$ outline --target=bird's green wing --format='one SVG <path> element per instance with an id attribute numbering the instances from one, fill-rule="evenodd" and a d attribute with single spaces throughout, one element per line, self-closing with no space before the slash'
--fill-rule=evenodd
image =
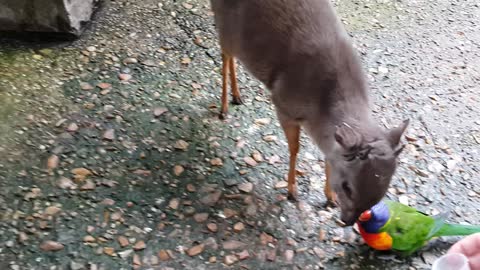
<path id="1" fill-rule="evenodd" d="M 434 219 L 417 211 L 416 209 L 397 202 L 387 201 L 387 205 L 390 211 L 390 221 L 380 230 L 386 232 L 391 236 L 393 241 L 392 245 L 392 249 L 410 254 L 423 246 L 428 239 L 427 237 L 429 234 L 435 223 Z"/>

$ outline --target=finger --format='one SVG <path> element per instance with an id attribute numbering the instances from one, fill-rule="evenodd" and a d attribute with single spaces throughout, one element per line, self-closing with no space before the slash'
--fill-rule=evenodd
<path id="1" fill-rule="evenodd" d="M 462 253 L 468 256 L 475 254 L 480 250 L 480 235 L 478 232 L 477 234 L 471 235 L 461 240 L 452 246 L 448 252 L 449 253 Z"/>
<path id="2" fill-rule="evenodd" d="M 471 270 L 480 270 L 480 257 L 476 256 L 478 257 L 469 258 L 469 263 Z"/>

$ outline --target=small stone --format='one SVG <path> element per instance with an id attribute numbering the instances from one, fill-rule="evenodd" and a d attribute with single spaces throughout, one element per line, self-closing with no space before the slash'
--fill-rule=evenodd
<path id="1" fill-rule="evenodd" d="M 117 239 L 118 242 L 122 248 L 128 246 L 130 244 L 128 240 L 125 236 L 119 236 Z"/>
<path id="2" fill-rule="evenodd" d="M 270 123 L 271 121 L 271 119 L 269 118 L 263 118 L 259 119 L 256 119 L 254 122 L 255 124 L 260 125 L 266 125 Z"/>
<path id="3" fill-rule="evenodd" d="M 215 256 L 211 256 L 209 259 L 209 263 L 213 263 L 212 264 L 217 262 L 217 258 Z"/>
<path id="4" fill-rule="evenodd" d="M 262 245 L 266 245 L 273 242 L 274 240 L 273 236 L 270 235 L 264 232 L 263 231 L 260 235 L 260 241 Z"/>
<path id="5" fill-rule="evenodd" d="M 228 208 L 224 208 L 224 210 L 223 210 L 225 218 L 228 219 L 237 215 L 238 215 L 238 212 L 232 209 Z"/>
<path id="6" fill-rule="evenodd" d="M 98 87 L 103 90 L 108 89 L 112 87 L 112 85 L 108 83 L 100 83 L 96 85 L 98 86 L 96 87 Z"/>
<path id="7" fill-rule="evenodd" d="M 85 49 L 89 52 L 95 52 L 96 51 L 96 47 L 94 46 L 89 46 Z"/>
<path id="8" fill-rule="evenodd" d="M 222 194 L 222 191 L 218 190 L 217 190 L 213 192 L 208 194 L 208 195 L 201 198 L 200 201 L 201 202 L 209 206 L 214 206 L 219 200 Z"/>
<path id="9" fill-rule="evenodd" d="M 282 180 L 282 181 L 277 182 L 275 185 L 275 189 L 283 189 L 288 187 L 288 182 Z"/>
<path id="10" fill-rule="evenodd" d="M 93 236 L 89 235 L 88 235 L 84 237 L 83 240 L 84 242 L 91 243 L 95 242 L 96 240 Z"/>
<path id="11" fill-rule="evenodd" d="M 257 151 L 254 151 L 252 154 L 252 158 L 257 162 L 263 162 L 264 160 L 264 159 L 261 153 Z"/>
<path id="12" fill-rule="evenodd" d="M 239 190 L 243 192 L 248 193 L 252 192 L 253 188 L 253 184 L 249 182 L 241 184 L 238 187 Z"/>
<path id="13" fill-rule="evenodd" d="M 192 184 L 187 184 L 186 188 L 188 192 L 195 192 L 196 190 L 195 186 Z"/>
<path id="14" fill-rule="evenodd" d="M 325 251 L 322 249 L 318 247 L 314 247 L 313 250 L 316 255 L 321 259 L 323 259 L 325 256 Z"/>
<path id="15" fill-rule="evenodd" d="M 194 6 L 188 3 L 183 3 L 183 7 L 187 9 L 192 9 L 193 7 Z"/>
<path id="16" fill-rule="evenodd" d="M 94 232 L 95 231 L 95 227 L 89 225 L 88 227 L 87 225 L 87 231 L 86 229 L 87 233 L 91 233 L 90 234 Z"/>
<path id="17" fill-rule="evenodd" d="M 54 241 L 47 240 L 47 241 L 42 242 L 40 245 L 40 249 L 43 251 L 58 251 L 63 249 L 64 247 L 64 245 L 58 242 Z"/>
<path id="18" fill-rule="evenodd" d="M 10 248 L 14 247 L 15 244 L 14 241 L 10 240 L 8 241 L 6 241 L 5 244 L 6 247 Z"/>
<path id="19" fill-rule="evenodd" d="M 378 69 L 379 72 L 385 74 L 387 74 L 389 72 L 388 68 L 383 66 L 379 66 Z"/>
<path id="20" fill-rule="evenodd" d="M 294 255 L 295 255 L 293 250 L 286 250 L 284 253 L 284 259 L 285 261 L 290 263 L 291 262 L 293 261 Z"/>
<path id="21" fill-rule="evenodd" d="M 269 157 L 268 162 L 271 166 L 272 165 L 276 163 L 280 162 L 280 157 L 278 155 L 274 155 L 270 157 Z"/>
<path id="22" fill-rule="evenodd" d="M 207 213 L 198 213 L 194 215 L 194 220 L 198 223 L 202 223 L 208 220 L 209 214 Z"/>
<path id="23" fill-rule="evenodd" d="M 179 176 L 183 173 L 185 169 L 180 165 L 175 165 L 173 171 L 175 176 Z"/>
<path id="24" fill-rule="evenodd" d="M 207 226 L 208 230 L 214 233 L 218 231 L 218 227 L 217 224 L 213 223 L 208 223 Z"/>
<path id="25" fill-rule="evenodd" d="M 222 159 L 218 158 L 213 158 L 212 160 L 211 158 L 210 164 L 213 166 L 223 166 L 223 162 Z"/>
<path id="26" fill-rule="evenodd" d="M 133 247 L 133 249 L 136 251 L 142 250 L 146 248 L 146 245 L 144 241 L 142 240 L 138 241 Z"/>
<path id="27" fill-rule="evenodd" d="M 276 142 L 278 139 L 278 137 L 274 135 L 267 135 L 263 137 L 263 140 L 267 142 Z"/>
<path id="28" fill-rule="evenodd" d="M 187 65 L 190 63 L 191 63 L 191 59 L 188 57 L 183 57 L 181 61 L 182 64 Z"/>
<path id="29" fill-rule="evenodd" d="M 241 222 L 236 222 L 238 223 L 234 224 L 233 228 L 234 232 L 238 233 L 244 230 L 245 229 L 245 225 Z"/>
<path id="30" fill-rule="evenodd" d="M 244 260 L 250 257 L 250 255 L 248 251 L 249 250 L 244 250 L 236 254 L 239 260 Z"/>
<path id="31" fill-rule="evenodd" d="M 273 261 L 271 262 L 275 261 L 276 257 L 276 250 L 272 249 L 273 250 L 269 250 L 267 253 L 267 256 L 266 257 L 268 261 Z"/>
<path id="32" fill-rule="evenodd" d="M 79 128 L 77 124 L 75 123 L 70 123 L 67 128 L 66 130 L 70 132 L 76 132 Z"/>
<path id="33" fill-rule="evenodd" d="M 402 195 L 400 196 L 399 197 L 399 202 L 406 205 L 409 205 L 409 199 L 407 195 Z"/>
<path id="34" fill-rule="evenodd" d="M 253 158 L 249 157 L 245 157 L 244 160 L 245 163 L 250 166 L 253 167 L 257 166 L 258 164 Z"/>
<path id="35" fill-rule="evenodd" d="M 102 137 L 103 137 L 104 140 L 113 141 L 115 138 L 115 130 L 113 129 L 109 129 L 105 131 Z"/>
<path id="36" fill-rule="evenodd" d="M 130 249 L 126 250 L 123 251 L 119 252 L 118 251 L 118 255 L 123 259 L 125 259 L 129 257 L 134 253 L 133 249 Z"/>
<path id="37" fill-rule="evenodd" d="M 160 116 L 169 110 L 163 107 L 156 107 L 158 108 L 154 108 L 153 113 L 155 117 L 159 117 Z"/>
<path id="38" fill-rule="evenodd" d="M 28 239 L 28 237 L 26 233 L 24 232 L 19 232 L 18 237 L 18 241 L 21 243 L 25 243 Z"/>
<path id="39" fill-rule="evenodd" d="M 47 163 L 47 168 L 50 170 L 52 170 L 58 167 L 59 161 L 59 157 L 57 155 L 53 155 L 49 157 Z"/>
<path id="40" fill-rule="evenodd" d="M 142 60 L 142 64 L 146 66 L 153 67 L 157 66 L 157 63 L 156 65 L 155 61 L 148 59 L 143 61 Z"/>
<path id="41" fill-rule="evenodd" d="M 138 254 L 134 254 L 133 259 L 133 264 L 137 266 L 141 266 L 142 265 L 140 257 Z"/>
<path id="42" fill-rule="evenodd" d="M 92 174 L 93 173 L 89 170 L 84 168 L 74 168 L 76 169 L 72 169 L 71 173 L 74 175 L 74 179 L 77 181 L 82 181 L 88 176 Z"/>
<path id="43" fill-rule="evenodd" d="M 118 78 L 122 81 L 128 81 L 132 79 L 132 75 L 130 74 L 128 74 L 122 73 L 118 75 Z"/>
<path id="44" fill-rule="evenodd" d="M 100 203 L 103 205 L 112 206 L 116 203 L 115 202 L 113 199 L 107 198 L 105 199 Z"/>
<path id="45" fill-rule="evenodd" d="M 103 249 L 103 253 L 110 256 L 115 256 L 115 249 L 112 247 L 104 247 Z"/>
<path id="46" fill-rule="evenodd" d="M 224 241 L 222 245 L 224 250 L 233 250 L 245 248 L 248 245 L 244 243 L 236 240 L 227 240 L 229 241 Z"/>
<path id="47" fill-rule="evenodd" d="M 180 202 L 181 201 L 177 198 L 173 198 L 175 199 L 171 199 L 169 203 L 169 207 L 172 209 L 177 210 L 179 206 Z"/>
<path id="48" fill-rule="evenodd" d="M 82 263 L 77 262 L 73 261 L 70 264 L 70 270 L 80 270 L 85 269 L 85 265 Z"/>
<path id="49" fill-rule="evenodd" d="M 46 208 L 44 212 L 47 216 L 48 215 L 52 216 L 58 214 L 61 210 L 61 208 L 54 206 L 50 206 Z"/>
<path id="50" fill-rule="evenodd" d="M 205 246 L 203 245 L 205 244 L 201 244 L 194 246 L 187 250 L 187 254 L 192 257 L 198 255 L 203 252 Z"/>
<path id="51" fill-rule="evenodd" d="M 85 91 L 90 91 L 94 89 L 94 88 L 91 84 L 84 82 L 80 82 L 80 88 Z"/>
<path id="52" fill-rule="evenodd" d="M 76 188 L 76 184 L 71 180 L 65 177 L 60 177 L 56 184 L 57 186 L 58 187 L 62 189 L 74 189 Z"/>
<path id="53" fill-rule="evenodd" d="M 169 254 L 165 249 L 164 251 L 163 249 L 158 252 L 158 256 L 161 262 L 162 261 L 167 261 L 171 259 Z"/>
<path id="54" fill-rule="evenodd" d="M 125 58 L 123 61 L 124 64 L 126 65 L 130 64 L 134 64 L 138 63 L 138 60 L 136 58 L 130 57 L 129 58 Z"/>
<path id="55" fill-rule="evenodd" d="M 235 264 L 238 260 L 238 258 L 234 255 L 226 255 L 224 259 L 224 263 L 229 266 Z"/>
<path id="56" fill-rule="evenodd" d="M 175 143 L 174 148 L 176 149 L 186 151 L 189 145 L 186 141 L 182 140 L 179 140 Z"/>
<path id="57" fill-rule="evenodd" d="M 94 182 L 90 180 L 86 180 L 85 184 L 80 187 L 80 190 L 85 191 L 93 190 L 97 187 L 96 186 Z"/>

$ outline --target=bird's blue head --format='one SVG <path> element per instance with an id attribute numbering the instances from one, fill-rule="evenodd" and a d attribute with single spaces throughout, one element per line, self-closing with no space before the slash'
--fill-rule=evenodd
<path id="1" fill-rule="evenodd" d="M 380 229 L 387 223 L 390 217 L 390 213 L 387 205 L 382 201 L 381 201 L 375 205 L 369 210 L 364 211 L 359 218 L 359 225 L 368 233 L 378 233 Z"/>

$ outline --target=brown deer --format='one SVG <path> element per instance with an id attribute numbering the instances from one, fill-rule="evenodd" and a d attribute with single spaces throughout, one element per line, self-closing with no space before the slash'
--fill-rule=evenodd
<path id="1" fill-rule="evenodd" d="M 227 84 L 230 79 L 233 102 L 241 105 L 242 101 L 236 80 L 235 58 L 239 59 L 246 68 L 269 89 L 281 125 L 287 138 L 290 157 L 288 179 L 288 194 L 291 199 L 297 199 L 297 190 L 295 180 L 297 154 L 299 150 L 300 131 L 302 127 L 324 153 L 326 164 L 326 181 L 324 190 L 328 201 L 338 204 L 341 209 L 341 219 L 347 225 L 352 225 L 361 213 L 375 204 L 385 195 L 397 165 L 397 158 L 404 147 L 399 143 L 408 123 L 408 119 L 399 126 L 389 130 L 383 130 L 374 120 L 371 113 L 367 82 L 358 56 L 347 33 L 337 16 L 329 0 L 211 0 L 222 53 L 222 77 L 223 81 L 220 118 L 226 117 L 228 106 Z"/>

